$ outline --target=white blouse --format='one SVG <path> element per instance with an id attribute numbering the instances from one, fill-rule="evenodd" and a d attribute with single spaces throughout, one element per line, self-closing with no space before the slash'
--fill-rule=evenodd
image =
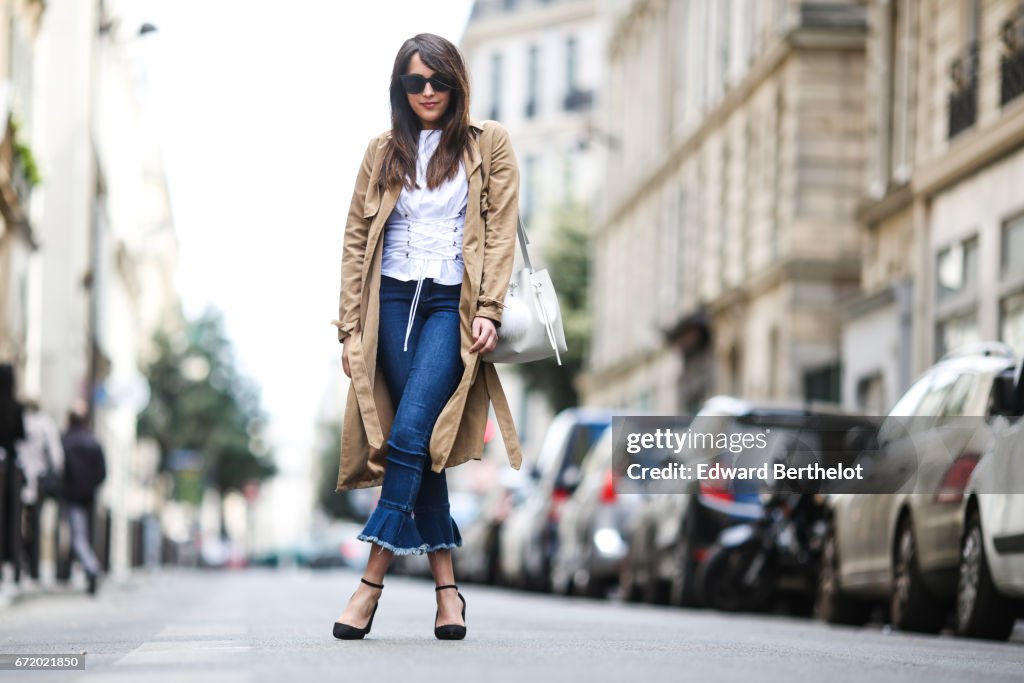
<path id="1" fill-rule="evenodd" d="M 468 202 L 468 184 L 463 163 L 460 161 L 456 176 L 432 191 L 426 188 L 426 173 L 429 162 L 440 141 L 441 130 L 420 130 L 417 163 L 417 187 L 411 191 L 403 187 L 394 209 L 388 218 L 384 228 L 381 274 L 405 281 L 417 280 L 417 286 L 410 310 L 404 349 L 407 350 L 407 343 L 424 278 L 432 278 L 437 284 L 452 285 L 461 284 L 463 277 L 462 243 L 466 209 Z"/>

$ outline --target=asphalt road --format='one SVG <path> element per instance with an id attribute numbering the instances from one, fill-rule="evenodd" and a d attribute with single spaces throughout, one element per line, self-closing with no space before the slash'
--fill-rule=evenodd
<path id="1" fill-rule="evenodd" d="M 0 653 L 86 653 L 85 672 L 0 672 L 0 681 L 164 681 L 185 682 L 358 680 L 363 681 L 469 681 L 535 683 L 546 681 L 871 681 L 1024 681 L 1024 638 L 1008 643 L 987 643 L 948 636 L 919 636 L 870 628 L 833 627 L 803 619 L 736 615 L 550 596 L 465 584 L 459 586 L 467 600 L 468 637 L 462 641 L 438 641 L 433 637 L 434 592 L 428 580 L 389 575 L 371 634 L 363 641 L 338 641 L 330 631 L 360 576 L 350 571 L 254 570 L 215 572 L 165 570 L 118 585 L 106 584 L 97 597 L 63 592 L 25 598 L 0 612 Z"/>

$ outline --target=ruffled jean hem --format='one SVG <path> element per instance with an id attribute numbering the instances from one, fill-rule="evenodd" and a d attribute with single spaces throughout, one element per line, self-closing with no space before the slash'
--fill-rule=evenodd
<path id="1" fill-rule="evenodd" d="M 420 555 L 443 549 L 454 549 L 462 546 L 461 534 L 446 505 L 442 510 L 423 510 L 416 519 L 409 513 L 379 504 L 357 539 L 377 544 L 397 555 Z M 440 539 L 439 543 L 429 544 L 423 540 L 423 529 L 427 530 L 426 536 L 433 540 Z"/>
<path id="2" fill-rule="evenodd" d="M 427 551 L 426 543 L 419 547 L 407 548 L 399 548 L 375 536 L 368 536 L 361 533 L 356 537 L 360 540 L 377 544 L 397 555 L 416 555 L 425 554 Z"/>
<path id="3" fill-rule="evenodd" d="M 377 544 L 397 555 L 419 555 L 443 549 L 454 549 L 462 546 L 461 540 L 456 543 L 443 543 L 432 546 L 423 545 L 413 548 L 399 548 L 375 536 L 368 536 L 360 534 L 356 537 L 360 540 Z"/>

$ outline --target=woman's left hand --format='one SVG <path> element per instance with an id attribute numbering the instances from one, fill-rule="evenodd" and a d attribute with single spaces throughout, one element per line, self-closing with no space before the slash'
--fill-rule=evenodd
<path id="1" fill-rule="evenodd" d="M 477 316 L 473 319 L 472 328 L 474 343 L 470 349 L 470 353 L 486 353 L 492 350 L 496 347 L 498 338 L 496 328 L 493 321 L 489 318 Z"/>

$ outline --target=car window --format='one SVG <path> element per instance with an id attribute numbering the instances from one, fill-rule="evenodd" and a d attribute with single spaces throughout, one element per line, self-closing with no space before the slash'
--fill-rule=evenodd
<path id="1" fill-rule="evenodd" d="M 933 381 L 924 397 L 913 413 L 917 417 L 937 416 L 942 405 L 953 385 L 959 377 L 958 373 L 950 371 L 942 371 L 936 373 Z"/>
<path id="2" fill-rule="evenodd" d="M 610 425 L 610 423 L 577 423 L 572 426 L 570 437 L 566 446 L 567 450 L 558 479 L 558 485 L 571 488 L 577 484 L 581 475 L 580 467 L 587 453 L 598 439 Z"/>
<path id="3" fill-rule="evenodd" d="M 975 386 L 977 376 L 972 373 L 966 373 L 959 376 L 949 390 L 947 398 L 940 411 L 940 415 L 946 417 L 953 417 L 962 416 L 965 414 L 969 399 Z"/>
<path id="4" fill-rule="evenodd" d="M 537 467 L 543 473 L 548 473 L 558 463 L 563 446 L 573 423 L 571 414 L 566 413 L 558 416 L 553 420 L 546 434 L 539 453 Z"/>
<path id="5" fill-rule="evenodd" d="M 605 468 L 612 462 L 612 430 L 606 430 L 605 434 L 597 442 L 593 448 L 587 456 L 583 465 L 583 476 L 585 477 Z"/>
<path id="6" fill-rule="evenodd" d="M 927 392 L 933 378 L 932 373 L 926 373 L 906 391 L 889 412 L 889 415 L 895 417 L 908 417 L 914 415 L 916 409 L 924 396 Z"/>

